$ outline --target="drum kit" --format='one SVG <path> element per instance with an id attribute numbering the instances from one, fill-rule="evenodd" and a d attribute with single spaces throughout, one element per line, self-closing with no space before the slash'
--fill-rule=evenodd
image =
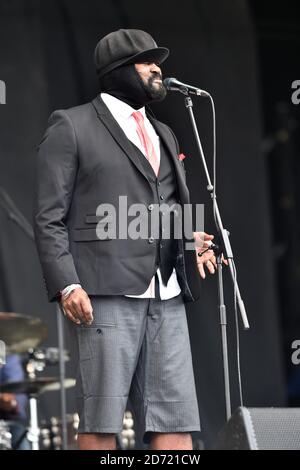
<path id="1" fill-rule="evenodd" d="M 41 431 L 38 421 L 38 409 L 37 404 L 40 394 L 60 389 L 60 380 L 56 377 L 37 377 L 36 373 L 44 370 L 46 366 L 59 364 L 59 353 L 57 348 L 48 348 L 38 349 L 39 344 L 47 337 L 47 329 L 40 319 L 33 317 L 15 313 L 0 312 L 0 333 L 1 341 L 5 344 L 6 354 L 18 354 L 22 355 L 26 377 L 24 380 L 0 384 L 0 394 L 27 394 L 29 401 L 29 426 L 22 438 L 26 437 L 30 444 L 31 450 L 38 450 L 40 446 Z M 0 449 L 12 450 L 11 435 L 9 431 L 9 422 L 0 419 Z M 69 388 L 75 385 L 75 379 L 65 379 L 64 387 Z M 65 350 L 64 355 L 65 362 L 69 359 L 67 352 Z"/>
<path id="2" fill-rule="evenodd" d="M 59 390 L 62 383 L 66 389 L 75 386 L 75 379 L 67 378 L 62 382 L 56 377 L 38 377 L 36 372 L 42 372 L 48 366 L 59 364 L 60 355 L 58 348 L 38 348 L 47 335 L 47 329 L 40 319 L 30 316 L 14 313 L 0 312 L 0 341 L 5 344 L 6 354 L 17 354 L 22 355 L 26 376 L 24 380 L 0 384 L 0 393 L 27 394 L 29 401 L 29 425 L 16 444 L 12 447 L 12 438 L 8 421 L 0 420 L 0 450 L 8 450 L 17 449 L 22 439 L 26 437 L 32 450 L 47 449 L 53 449 L 58 450 L 62 449 L 62 418 L 51 417 L 50 422 L 42 422 L 39 426 L 38 413 L 38 397 L 43 393 Z M 122 432 L 117 437 L 117 445 L 119 449 L 133 449 L 135 444 L 134 422 L 130 411 L 126 411 L 124 415 Z M 68 440 L 68 449 L 76 449 L 77 432 L 79 421 L 78 414 L 66 416 Z M 69 354 L 64 349 L 63 356 L 63 362 L 69 361 Z M 0 366 L 5 362 L 0 360 Z"/>

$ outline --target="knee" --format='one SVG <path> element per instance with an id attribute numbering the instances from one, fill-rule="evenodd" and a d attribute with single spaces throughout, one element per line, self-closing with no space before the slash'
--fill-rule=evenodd
<path id="1" fill-rule="evenodd" d="M 192 450 L 193 447 L 191 434 L 189 432 L 185 432 L 163 433 L 153 432 L 150 438 L 150 445 L 152 449 L 161 450 Z"/>
<path id="2" fill-rule="evenodd" d="M 79 449 L 84 450 L 116 450 L 116 434 L 108 433 L 83 433 L 78 435 L 78 445 Z"/>

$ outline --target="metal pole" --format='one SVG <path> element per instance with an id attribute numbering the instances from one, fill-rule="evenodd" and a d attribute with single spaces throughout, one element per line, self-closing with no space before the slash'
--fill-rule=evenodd
<path id="1" fill-rule="evenodd" d="M 30 426 L 28 432 L 28 439 L 31 443 L 32 450 L 39 450 L 39 437 L 40 431 L 38 425 L 37 401 L 37 400 L 35 396 L 30 396 L 29 400 L 30 410 Z"/>
<path id="2" fill-rule="evenodd" d="M 61 310 L 59 304 L 57 304 L 57 326 L 58 336 L 59 358 L 60 384 L 60 389 L 61 411 L 62 435 L 62 450 L 67 450 L 67 429 L 66 406 L 65 381 L 65 371 L 64 348 L 64 337 L 63 318 Z"/>

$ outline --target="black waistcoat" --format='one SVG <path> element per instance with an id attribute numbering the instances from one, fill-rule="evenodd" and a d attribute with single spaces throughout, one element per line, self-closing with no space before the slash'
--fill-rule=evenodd
<path id="1" fill-rule="evenodd" d="M 149 180 L 154 187 L 154 203 L 159 213 L 158 222 L 159 220 L 159 227 L 155 227 L 156 231 L 159 235 L 159 240 L 156 244 L 156 266 L 160 268 L 161 273 L 164 284 L 166 285 L 175 265 L 178 248 L 178 242 L 174 238 L 174 214 L 175 206 L 179 203 L 175 173 L 171 159 L 167 150 L 160 139 L 160 165 L 158 175 L 156 176 L 149 162 L 141 152 L 141 159 Z"/>

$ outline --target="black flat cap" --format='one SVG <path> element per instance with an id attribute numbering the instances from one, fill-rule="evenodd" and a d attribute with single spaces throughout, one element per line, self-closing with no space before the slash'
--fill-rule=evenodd
<path id="1" fill-rule="evenodd" d="M 131 29 L 121 29 L 110 33 L 99 41 L 95 49 L 94 58 L 98 75 L 100 77 L 118 67 L 125 64 L 151 61 L 160 64 L 169 56 L 169 50 L 164 47 L 158 47 L 151 35 L 141 30 Z"/>

